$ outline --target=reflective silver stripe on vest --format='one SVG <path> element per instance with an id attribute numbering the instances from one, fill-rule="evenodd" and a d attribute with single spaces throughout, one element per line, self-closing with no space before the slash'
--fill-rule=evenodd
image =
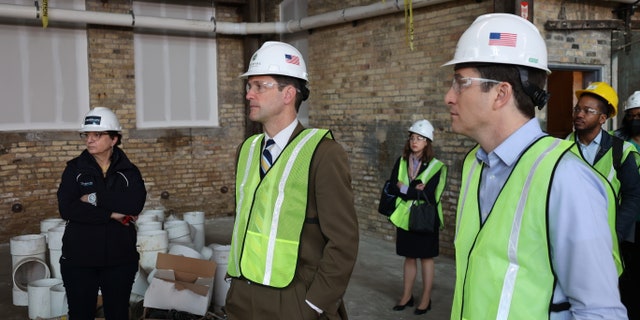
<path id="1" fill-rule="evenodd" d="M 280 215 L 284 199 L 285 190 L 285 186 L 295 162 L 298 156 L 300 151 L 306 144 L 316 133 L 319 129 L 311 129 L 309 133 L 297 144 L 287 162 L 285 166 L 284 171 L 278 185 L 278 195 L 276 199 L 272 218 L 271 227 L 266 255 L 266 259 L 264 279 L 262 283 L 266 284 L 270 283 L 272 274 L 274 254 L 275 247 Z"/>
<path id="2" fill-rule="evenodd" d="M 478 168 L 479 162 L 476 158 L 475 160 L 474 158 L 473 165 L 471 168 L 467 177 L 467 182 L 462 192 L 462 196 L 461 199 L 467 199 L 468 195 L 468 191 L 475 171 Z M 461 224 L 460 222 L 462 218 L 462 215 L 464 211 L 464 205 L 466 202 L 466 200 L 461 203 L 459 208 L 458 209 L 458 214 L 456 224 L 456 229 L 454 237 L 454 242 L 457 237 L 458 232 Z"/>
<path id="3" fill-rule="evenodd" d="M 244 174 L 240 186 L 237 187 L 239 191 L 239 197 L 237 201 L 236 217 L 241 217 L 242 208 L 243 200 L 245 196 L 244 187 L 250 175 L 250 170 L 253 156 L 255 152 L 255 149 L 263 135 L 257 135 L 251 143 L 250 149 L 248 155 L 248 160 L 246 161 L 246 165 L 244 169 Z M 236 274 L 240 274 L 240 262 L 238 258 L 239 256 L 239 252 L 243 246 L 235 246 L 235 250 L 231 253 L 234 257 L 235 266 L 233 266 L 236 270 Z M 238 243 L 237 237 L 240 232 L 233 232 L 233 236 L 232 243 Z M 235 225 L 241 223 L 240 219 L 236 219 Z M 234 229 L 237 230 L 237 226 L 234 226 Z"/>
<path id="4" fill-rule="evenodd" d="M 497 313 L 496 319 L 508 319 L 512 299 L 519 266 L 517 258 L 517 249 L 522 220 L 533 177 L 542 159 L 559 144 L 561 140 L 555 140 L 545 151 L 541 153 L 534 163 L 530 170 L 524 185 L 521 196 L 518 202 L 517 208 L 514 217 L 509 242 L 508 253 L 509 265 L 506 272 Z"/>

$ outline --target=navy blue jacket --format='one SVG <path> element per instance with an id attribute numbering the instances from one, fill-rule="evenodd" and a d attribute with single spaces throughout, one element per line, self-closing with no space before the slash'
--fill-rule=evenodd
<path id="1" fill-rule="evenodd" d="M 71 266 L 82 266 L 95 267 L 119 265 L 139 261 L 136 245 L 137 236 L 134 224 L 126 226 L 109 217 L 114 212 L 135 216 L 142 212 L 146 199 L 146 189 L 139 169 L 130 161 L 122 150 L 114 146 L 110 167 L 105 177 L 95 159 L 86 149 L 81 155 L 67 162 L 57 194 L 60 215 L 67 223 L 63 237 L 62 255 L 59 263 Z M 81 196 L 95 192 L 97 195 L 97 206 L 81 201 Z"/>

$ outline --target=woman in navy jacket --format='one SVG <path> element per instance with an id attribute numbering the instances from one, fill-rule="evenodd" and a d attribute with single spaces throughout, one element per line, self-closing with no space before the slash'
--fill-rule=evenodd
<path id="1" fill-rule="evenodd" d="M 106 319 L 129 319 L 129 299 L 135 275 L 138 269 L 139 255 L 136 248 L 136 230 L 133 223 L 144 206 L 146 198 L 146 189 L 139 169 L 132 163 L 118 146 L 121 142 L 121 127 L 114 113 L 109 108 L 97 107 L 87 113 L 80 134 L 86 145 L 86 149 L 77 157 L 67 162 L 57 194 L 60 214 L 67 222 L 63 239 L 62 254 L 60 260 L 61 272 L 67 296 L 70 319 L 95 319 L 98 290 L 102 293 L 104 315 Z"/>

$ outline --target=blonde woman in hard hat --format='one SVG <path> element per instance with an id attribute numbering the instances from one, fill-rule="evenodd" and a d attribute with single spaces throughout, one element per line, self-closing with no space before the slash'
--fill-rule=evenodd
<path id="1" fill-rule="evenodd" d="M 271 41 L 265 43 L 252 57 L 248 70 L 240 77 L 246 80 L 246 99 L 249 104 L 249 119 L 261 124 L 264 131 L 245 140 L 239 148 L 236 171 L 236 219 L 232 236 L 227 273 L 232 278 L 225 305 L 228 320 L 269 320 L 292 319 L 300 320 L 323 319 L 340 320 L 348 318 L 343 298 L 357 257 L 359 233 L 347 153 L 327 129 L 304 128 L 297 118 L 297 112 L 301 104 L 309 95 L 306 65 L 300 51 L 287 43 Z"/>
<path id="2" fill-rule="evenodd" d="M 443 215 L 440 200 L 446 183 L 447 167 L 435 157 L 433 146 L 433 138 L 434 128 L 428 120 L 418 120 L 408 130 L 408 136 L 403 149 L 402 156 L 398 158 L 391 172 L 389 193 L 397 196 L 396 208 L 388 219 L 397 227 L 396 244 L 396 254 L 405 257 L 403 268 L 403 287 L 402 296 L 392 310 L 401 311 L 408 307 L 416 306 L 413 312 L 417 315 L 426 314 L 431 308 L 431 293 L 433 284 L 435 269 L 433 258 L 439 255 L 439 230 L 443 225 Z M 431 204 L 435 204 L 438 210 L 438 218 L 433 233 L 426 233 L 411 231 L 409 227 L 409 213 L 411 204 L 420 198 L 424 200 L 425 196 Z M 413 285 L 417 277 L 418 261 L 420 261 L 422 288 L 419 300 L 415 301 L 413 293 Z"/>
<path id="3" fill-rule="evenodd" d="M 469 137 L 478 143 L 466 156 L 462 165 L 460 193 L 457 205 L 455 244 L 456 280 L 451 316 L 451 320 L 472 319 L 597 319 L 620 320 L 627 319 L 626 310 L 620 301 L 616 266 L 613 256 L 613 241 L 608 222 L 608 202 L 612 194 L 588 164 L 571 152 L 572 142 L 552 137 L 543 132 L 535 115 L 535 107 L 542 108 L 549 97 L 545 89 L 548 71 L 546 43 L 535 25 L 517 15 L 496 13 L 479 16 L 460 37 L 453 59 L 444 65 L 452 67 L 452 83 L 444 98 L 450 114 L 452 131 Z"/>
<path id="4" fill-rule="evenodd" d="M 628 237 L 621 242 L 620 249 L 625 268 L 620 278 L 620 289 L 622 301 L 627 308 L 628 314 L 630 319 L 640 319 L 640 211 L 638 211 Z M 640 91 L 635 91 L 627 100 L 625 106 L 625 114 L 622 123 L 622 127 L 615 132 L 617 136 L 634 145 L 635 149 L 640 151 Z"/>
<path id="5" fill-rule="evenodd" d="M 62 241 L 63 245 L 60 261 L 61 271 L 67 298 L 70 319 L 96 319 L 96 310 L 98 290 L 102 293 L 104 317 L 108 320 L 129 319 L 129 300 L 135 275 L 138 270 L 139 255 L 136 246 L 136 228 L 130 220 L 134 221 L 143 208 L 146 200 L 146 190 L 140 171 L 119 147 L 122 139 L 120 124 L 115 114 L 108 108 L 97 107 L 86 113 L 79 133 L 86 147 L 79 156 L 69 161 L 63 173 L 57 194 L 59 211 L 62 218 L 67 221 Z"/>

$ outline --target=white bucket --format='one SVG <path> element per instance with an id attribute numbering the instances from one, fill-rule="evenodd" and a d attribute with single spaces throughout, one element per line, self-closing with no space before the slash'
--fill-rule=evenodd
<path id="1" fill-rule="evenodd" d="M 61 256 L 62 243 L 62 239 L 65 229 L 65 225 L 54 227 L 49 229 L 48 234 L 49 244 L 48 242 L 49 252 L 49 262 L 51 269 L 53 278 L 62 279 L 60 268 L 59 260 Z"/>
<path id="2" fill-rule="evenodd" d="M 140 267 L 137 273 L 136 273 L 131 293 L 133 296 L 133 294 L 144 297 L 146 291 L 149 285 L 148 280 L 147 282 L 148 273 L 141 268 Z"/>
<path id="3" fill-rule="evenodd" d="M 50 277 L 50 270 L 46 263 L 43 259 L 35 258 L 29 258 L 19 262 L 13 269 L 13 275 L 12 275 L 14 287 L 26 292 L 28 288 L 28 284 L 33 281 L 48 278 Z"/>
<path id="4" fill-rule="evenodd" d="M 168 253 L 174 255 L 182 256 L 192 258 L 199 259 L 203 259 L 203 257 L 199 252 L 194 249 L 187 246 L 182 245 L 178 244 L 172 244 L 171 243 L 170 248 Z"/>
<path id="5" fill-rule="evenodd" d="M 156 222 L 160 223 L 161 226 L 162 224 L 162 222 L 158 221 L 158 216 L 153 214 L 139 214 L 136 223 L 138 224 L 150 222 Z"/>
<path id="6" fill-rule="evenodd" d="M 150 230 L 152 231 L 137 232 L 137 249 L 140 254 L 140 267 L 148 273 L 152 271 L 155 268 L 158 252 L 167 253 L 168 243 L 168 235 L 166 230 Z"/>
<path id="7" fill-rule="evenodd" d="M 51 298 L 50 289 L 55 285 L 62 283 L 62 279 L 48 278 L 33 281 L 28 283 L 28 297 L 29 301 L 28 312 L 30 319 L 43 318 L 51 318 Z"/>
<path id="8" fill-rule="evenodd" d="M 213 249 L 213 253 L 212 260 L 216 263 L 216 267 L 214 283 L 214 306 L 221 307 L 225 305 L 226 296 L 230 285 L 230 283 L 225 280 L 230 249 L 230 245 L 212 244 L 208 246 Z"/>
<path id="9" fill-rule="evenodd" d="M 183 214 L 183 218 L 187 223 L 193 227 L 194 231 L 192 235 L 193 242 L 194 242 L 196 250 L 200 250 L 204 247 L 205 237 L 204 223 L 205 221 L 205 213 L 201 211 L 195 211 L 191 212 L 187 212 Z"/>
<path id="10" fill-rule="evenodd" d="M 173 220 L 171 221 L 166 221 L 164 229 L 167 231 L 168 235 L 169 242 L 183 243 L 188 242 L 192 242 L 191 233 L 191 227 L 186 221 L 182 220 Z"/>
<path id="11" fill-rule="evenodd" d="M 12 294 L 13 304 L 16 306 L 28 306 L 28 293 L 25 291 L 18 288 L 14 286 L 12 289 Z"/>
<path id="12" fill-rule="evenodd" d="M 68 303 L 64 286 L 62 283 L 54 285 L 50 289 L 50 317 L 59 317 L 68 314 Z"/>
<path id="13" fill-rule="evenodd" d="M 141 222 L 139 219 L 136 223 L 137 227 L 137 231 L 140 232 L 155 230 L 162 230 L 162 223 L 158 221 L 145 221 Z"/>
<path id="14" fill-rule="evenodd" d="M 62 224 L 64 224 L 64 220 L 60 218 L 49 218 L 41 220 L 40 225 L 40 229 L 41 233 L 45 235 L 45 238 L 48 243 L 48 230 L 51 228 L 56 227 Z"/>
<path id="15" fill-rule="evenodd" d="M 207 246 L 204 246 L 200 251 L 200 253 L 202 256 L 204 260 L 214 261 L 213 260 L 213 249 Z"/>
<path id="16" fill-rule="evenodd" d="M 162 209 L 147 209 L 149 210 L 145 210 L 140 214 L 144 215 L 149 214 L 154 215 L 157 217 L 157 221 L 163 222 L 165 219 L 164 210 Z"/>
<path id="17" fill-rule="evenodd" d="M 28 234 L 24 235 L 16 236 L 10 239 L 10 250 L 12 257 L 12 266 L 14 267 L 21 261 L 30 258 L 37 258 L 45 261 L 46 257 L 46 240 L 44 234 Z"/>

